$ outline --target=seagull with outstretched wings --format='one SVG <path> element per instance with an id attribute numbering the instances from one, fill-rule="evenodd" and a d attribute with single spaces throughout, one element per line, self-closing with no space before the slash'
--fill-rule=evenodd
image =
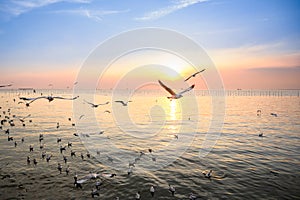
<path id="1" fill-rule="evenodd" d="M 186 81 L 190 79 L 190 78 L 194 77 L 198 74 L 203 72 L 204 71 L 206 70 L 204 69 L 201 70 L 191 75 L 187 78 L 183 81 Z"/>
<path id="2" fill-rule="evenodd" d="M 50 102 L 54 100 L 54 99 L 69 100 L 74 100 L 80 97 L 78 96 L 72 98 L 68 98 L 56 96 L 52 97 L 54 96 L 40 96 L 42 97 L 31 98 L 23 97 L 19 97 L 19 99 L 26 101 L 26 106 L 28 107 L 30 104 L 39 99 L 46 99 Z M 27 102 L 28 101 L 30 102 Z"/>
<path id="3" fill-rule="evenodd" d="M 94 104 L 85 100 L 83 101 L 85 102 L 92 106 L 92 108 L 96 108 L 101 105 L 106 105 L 110 103 L 108 101 L 104 103 L 96 104 Z"/>
<path id="4" fill-rule="evenodd" d="M 132 101 L 128 101 L 126 102 L 119 100 L 114 102 L 119 103 L 120 103 L 124 106 L 127 106 L 129 102 L 133 102 Z"/>
<path id="5" fill-rule="evenodd" d="M 177 99 L 182 97 L 182 94 L 187 92 L 191 90 L 196 86 L 194 85 L 193 85 L 182 91 L 176 94 L 172 89 L 168 87 L 163 83 L 159 80 L 158 79 L 159 84 L 167 91 L 173 96 L 167 97 L 169 99 Z"/>

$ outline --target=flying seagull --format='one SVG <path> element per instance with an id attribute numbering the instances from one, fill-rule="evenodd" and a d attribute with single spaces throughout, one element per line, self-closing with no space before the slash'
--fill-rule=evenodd
<path id="1" fill-rule="evenodd" d="M 52 97 L 54 96 L 40 96 L 42 97 L 30 98 L 24 97 L 20 97 L 18 98 L 25 101 L 29 101 L 30 102 L 26 102 L 26 104 L 27 108 L 30 104 L 39 99 L 46 99 L 50 102 L 54 100 L 54 99 L 69 100 L 74 100 L 80 97 L 78 96 L 71 98 L 67 98 L 56 96 Z"/>
<path id="2" fill-rule="evenodd" d="M 206 70 L 204 69 L 203 69 L 199 71 L 189 76 L 189 77 L 184 80 L 185 81 L 189 80 L 190 78 L 194 77 L 198 74 Z"/>
<path id="3" fill-rule="evenodd" d="M 105 105 L 109 104 L 108 100 L 106 103 L 94 104 L 89 102 L 85 100 L 83 101 L 91 105 L 93 107 L 91 108 L 96 108 L 101 105 Z"/>
<path id="4" fill-rule="evenodd" d="M 169 99 L 176 99 L 181 98 L 183 93 L 187 92 L 193 89 L 195 85 L 193 85 L 186 89 L 176 94 L 173 90 L 168 87 L 159 80 L 158 79 L 159 84 L 173 96 L 167 97 Z"/>
<path id="5" fill-rule="evenodd" d="M 30 117 L 31 115 L 32 114 L 28 114 L 28 115 L 24 117 L 20 117 L 16 116 L 16 118 L 17 118 L 22 122 L 24 123 L 26 118 Z"/>
<path id="6" fill-rule="evenodd" d="M 120 103 L 124 106 L 127 106 L 129 102 L 133 102 L 132 101 L 128 101 L 126 102 L 118 100 L 119 101 L 115 101 L 115 102 Z"/>
<path id="7" fill-rule="evenodd" d="M 13 85 L 11 84 L 7 84 L 5 85 L 0 85 L 0 88 L 5 87 L 9 87 Z"/>

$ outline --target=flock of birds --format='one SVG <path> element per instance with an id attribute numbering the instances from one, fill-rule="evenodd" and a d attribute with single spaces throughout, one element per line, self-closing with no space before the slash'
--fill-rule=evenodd
<path id="1" fill-rule="evenodd" d="M 114 173 L 95 173 L 91 172 L 83 177 L 79 178 L 76 172 L 74 172 L 74 188 L 78 189 L 82 189 L 84 184 L 91 180 L 95 180 L 95 183 L 91 191 L 91 196 L 93 197 L 101 196 L 99 192 L 103 182 L 103 177 L 105 180 L 112 179 L 118 175 Z M 29 123 L 32 123 L 31 117 L 31 113 L 24 117 L 20 117 L 12 114 L 11 109 L 3 110 L 1 106 L 0 108 L 4 117 L 1 121 L 0 129 L 3 129 L 7 136 L 8 142 L 13 142 L 14 147 L 17 148 L 19 144 L 19 141 L 11 135 L 10 127 L 15 126 L 15 119 L 19 120 L 22 124 L 22 126 L 26 126 L 27 118 Z M 70 158 L 76 157 L 76 152 L 72 148 L 72 142 L 68 141 L 67 145 L 62 145 L 62 138 L 57 138 L 58 149 L 62 157 L 62 162 L 57 162 L 57 169 L 60 175 L 65 170 L 66 175 L 70 175 L 71 168 L 68 162 L 68 157 L 66 153 L 68 150 Z M 28 151 L 29 149 L 29 154 L 26 159 L 27 165 L 37 166 L 39 162 L 51 162 L 52 154 L 48 153 L 44 150 L 45 140 L 44 135 L 40 134 L 38 138 L 40 153 L 40 158 L 42 161 L 32 155 L 35 149 L 33 144 L 29 144 Z M 28 107 L 36 101 L 44 99 L 50 102 L 54 101 L 55 99 L 60 100 L 66 100 L 73 101 L 79 98 L 79 96 L 69 98 L 58 96 L 48 95 L 50 96 L 44 96 L 41 92 L 41 96 L 37 97 L 19 97 L 19 101 L 18 104 L 24 104 Z M 166 98 L 171 99 L 169 100 L 181 98 L 183 94 L 193 89 L 196 85 L 193 85 L 182 91 L 177 93 L 162 82 L 163 81 L 158 80 L 159 85 L 172 95 Z M 111 102 L 99 103 L 97 104 L 83 100 L 83 102 L 89 105 L 93 108 L 95 108 L 109 104 Z M 167 188 L 171 196 L 175 196 L 176 190 L 173 185 L 169 184 Z M 129 163 L 129 167 L 126 175 L 130 177 L 133 172 L 132 170 L 137 160 L 135 162 Z M 127 105 L 133 101 L 126 101 L 118 100 L 114 102 L 124 106 L 129 106 Z M 156 186 L 152 185 L 149 190 L 151 197 L 155 197 Z M 212 170 L 203 173 L 204 177 L 208 178 L 212 178 Z M 135 195 L 135 199 L 137 200 L 141 199 L 142 195 L 140 191 L 138 190 Z M 204 69 L 188 77 L 185 81 L 186 81 L 204 71 Z M 197 199 L 197 195 L 190 193 L 188 198 L 193 200 Z M 20 142 L 23 144 L 27 143 L 25 137 L 22 137 Z M 8 84 L 6 85 L 0 85 L 0 87 L 9 87 L 13 85 Z M 140 158 L 147 153 L 140 151 Z M 83 161 L 85 156 L 82 152 L 80 156 Z M 86 158 L 91 158 L 90 154 L 86 152 Z M 152 155 L 153 150 L 148 148 L 148 152 Z M 59 129 L 60 125 L 57 121 L 56 129 Z M 85 116 L 82 115 L 78 118 L 80 119 Z M 76 132 L 73 136 L 79 136 Z M 114 160 L 108 156 L 108 160 Z M 16 103 L 16 98 L 12 100 Z M 151 160 L 156 161 L 155 157 Z M 70 121 L 73 119 L 69 118 L 67 119 Z M 107 109 L 105 112 L 110 113 Z M 119 197 L 114 198 L 119 200 Z M 72 125 L 75 126 L 74 122 Z M 104 133 L 102 132 L 98 134 Z"/>
<path id="2" fill-rule="evenodd" d="M 258 109 L 257 112 L 257 116 L 260 117 L 261 117 L 262 112 L 261 109 Z M 265 136 L 261 130 L 261 129 L 258 130 L 260 131 L 258 135 L 260 137 L 265 137 Z M 270 113 L 271 116 L 278 117 L 278 115 L 277 114 L 272 112 L 273 113 Z"/>
<path id="3" fill-rule="evenodd" d="M 74 188 L 78 189 L 82 189 L 84 184 L 92 180 L 96 180 L 91 190 L 91 196 L 94 197 L 100 196 L 100 189 L 103 184 L 103 179 L 106 180 L 112 179 L 118 175 L 115 173 L 95 173 L 91 172 L 83 177 L 79 178 L 76 172 L 74 172 Z M 25 121 L 31 117 L 31 113 L 24 117 L 20 117 L 12 114 L 11 109 L 3 110 L 1 106 L 2 112 L 0 119 L 4 115 L 0 122 L 1 122 L 0 129 L 4 130 L 5 134 L 7 134 L 7 140 L 13 142 L 14 147 L 18 148 L 18 142 L 12 135 L 11 137 L 9 126 L 15 126 L 14 119 L 19 120 L 22 124 L 22 126 L 26 126 Z M 70 148 L 69 154 L 71 158 L 76 157 L 76 152 L 72 148 L 72 143 L 68 141 L 67 145 L 62 145 L 62 139 L 57 137 L 57 143 L 59 146 L 59 151 L 62 157 L 62 160 L 65 164 L 65 166 L 59 162 L 57 164 L 57 169 L 60 174 L 63 172 L 64 167 L 66 175 L 69 175 L 71 169 L 68 163 L 68 158 L 66 153 Z M 29 154 L 35 150 L 32 144 L 29 145 L 29 153 L 26 159 L 27 164 L 31 166 L 31 162 L 35 167 L 40 162 L 45 162 L 49 163 L 51 161 L 52 155 L 43 150 L 45 144 L 44 139 L 44 135 L 40 133 L 39 138 L 38 137 L 41 153 L 40 161 Z M 43 96 L 41 93 L 41 96 L 33 98 L 23 97 L 19 97 L 20 100 L 18 104 L 24 103 L 27 107 L 38 100 L 45 99 L 51 102 L 56 99 L 73 101 L 79 98 L 79 96 L 69 98 L 57 96 Z M 162 82 L 163 81 L 158 80 L 159 85 L 163 88 L 170 94 L 167 98 L 171 100 L 183 97 L 183 94 L 193 89 L 195 86 L 194 84 L 182 91 L 177 93 Z M 97 104 L 82 100 L 93 108 L 95 108 L 109 104 L 111 102 L 99 103 Z M 210 169 L 203 172 L 203 176 L 209 179 L 213 178 L 213 170 Z M 170 193 L 171 196 L 175 196 L 176 190 L 173 185 L 169 184 L 167 189 Z M 151 197 L 155 196 L 156 187 L 152 184 L 149 190 Z M 124 101 L 118 100 L 114 102 L 126 107 L 131 101 Z M 130 176 L 135 163 L 129 163 L 129 167 L 127 173 L 128 176 Z M 187 195 L 190 200 L 195 200 L 198 198 L 196 194 L 191 193 Z M 198 74 L 204 71 L 205 69 L 196 72 L 184 80 L 187 81 Z M 138 190 L 135 195 L 135 200 L 140 200 L 142 197 L 141 192 Z M 6 85 L 0 85 L 0 87 L 10 87 L 11 83 Z M 261 116 L 261 110 L 257 110 L 257 116 Z M 26 143 L 24 137 L 22 137 L 20 143 Z M 83 161 L 85 156 L 82 152 L 80 156 Z M 86 158 L 91 158 L 90 154 L 86 152 Z M 259 133 L 259 137 L 264 137 L 263 132 Z M 148 149 L 148 153 L 152 154 L 153 149 Z M 271 113 L 272 116 L 277 117 L 277 113 Z M 140 157 L 146 154 L 144 152 L 140 152 Z M 58 122 L 56 128 L 58 129 L 60 125 Z M 85 116 L 82 115 L 78 118 L 80 119 Z M 76 132 L 73 136 L 79 136 Z M 108 156 L 108 160 L 114 160 Z M 28 120 L 29 123 L 32 123 L 32 120 Z M 71 122 L 71 117 L 67 119 Z M 119 196 L 114 198 L 118 200 Z M 110 113 L 107 109 L 105 112 Z M 17 102 L 14 98 L 13 102 Z M 178 135 L 174 136 L 178 139 Z M 74 122 L 72 125 L 75 126 Z"/>

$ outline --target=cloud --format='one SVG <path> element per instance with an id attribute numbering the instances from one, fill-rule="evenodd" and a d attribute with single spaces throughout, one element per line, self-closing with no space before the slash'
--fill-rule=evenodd
<path id="1" fill-rule="evenodd" d="M 8 1 L 7 1 L 0 6 L 0 10 L 3 12 L 7 13 L 16 17 L 27 12 L 30 12 L 31 10 L 57 3 L 61 2 L 78 3 L 82 4 L 83 3 L 89 3 L 92 1 L 90 0 L 26 0 L 28 1 L 20 0 L 10 0 Z"/>
<path id="2" fill-rule="evenodd" d="M 54 11 L 51 13 L 64 14 L 78 15 L 82 16 L 87 17 L 96 21 L 100 21 L 102 20 L 102 16 L 114 14 L 124 13 L 130 11 L 128 10 L 95 10 L 87 9 L 79 8 L 81 9 L 64 10 L 60 10 Z"/>
<path id="3" fill-rule="evenodd" d="M 223 68 L 249 68 L 256 67 L 261 66 L 259 67 L 280 66 L 288 66 L 290 67 L 299 65 L 300 61 L 300 51 L 297 49 L 291 49 L 291 43 L 286 41 L 275 41 L 275 42 L 263 44 L 257 44 L 245 45 L 240 47 L 232 48 L 227 48 L 215 49 L 209 50 L 209 54 L 217 66 Z"/>
<path id="4" fill-rule="evenodd" d="M 208 0 L 175 0 L 177 1 L 173 1 L 173 4 L 167 7 L 159 9 L 160 10 L 153 11 L 145 14 L 143 17 L 135 18 L 137 20 L 144 21 L 149 20 L 153 20 L 158 19 L 174 12 L 192 5 L 202 2 L 206 2 Z"/>
<path id="5" fill-rule="evenodd" d="M 290 66 L 292 67 L 286 66 L 272 66 L 268 67 L 257 67 L 249 68 L 246 70 L 259 72 L 276 73 L 300 73 L 300 66 Z"/>

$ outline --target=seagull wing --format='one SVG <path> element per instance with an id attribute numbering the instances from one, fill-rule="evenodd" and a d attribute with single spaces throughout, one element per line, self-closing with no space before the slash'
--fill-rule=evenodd
<path id="1" fill-rule="evenodd" d="M 201 73 L 205 71 L 207 69 L 203 69 L 198 72 Z"/>
<path id="2" fill-rule="evenodd" d="M 85 100 L 84 101 L 84 102 L 89 104 L 93 106 L 94 106 L 96 105 Z"/>
<path id="3" fill-rule="evenodd" d="M 184 80 L 185 81 L 186 81 L 193 77 L 193 75 L 190 75 L 189 77 Z"/>
<path id="4" fill-rule="evenodd" d="M 97 104 L 98 106 L 101 105 L 106 105 L 110 103 L 108 102 L 103 103 Z"/>
<path id="5" fill-rule="evenodd" d="M 30 104 L 39 99 L 45 98 L 46 99 L 48 98 L 44 96 L 40 96 L 42 97 L 32 98 L 30 102 L 27 103 Z M 30 100 L 29 98 L 28 100 Z"/>
<path id="6" fill-rule="evenodd" d="M 78 180 L 77 183 L 81 184 L 89 180 L 90 179 L 80 179 L 82 180 Z"/>
<path id="7" fill-rule="evenodd" d="M 123 106 L 127 105 L 122 101 L 119 100 L 114 102 L 121 103 Z"/>
<path id="8" fill-rule="evenodd" d="M 7 84 L 9 85 L 0 85 L 0 87 L 9 87 L 13 85 L 11 84 Z"/>
<path id="9" fill-rule="evenodd" d="M 177 95 L 182 95 L 182 94 L 191 90 L 195 87 L 195 84 L 182 91 Z"/>
<path id="10" fill-rule="evenodd" d="M 80 119 L 85 116 L 83 115 L 82 115 L 78 118 Z"/>
<path id="11" fill-rule="evenodd" d="M 171 89 L 165 85 L 159 80 L 158 79 L 159 84 L 172 95 L 176 95 L 176 93 Z"/>
<path id="12" fill-rule="evenodd" d="M 19 97 L 20 100 L 29 101 L 35 100 L 37 98 L 31 98 L 23 97 Z"/>
<path id="13" fill-rule="evenodd" d="M 26 115 L 28 116 L 23 117 L 23 119 L 25 119 L 31 116 L 31 114 Z"/>
<path id="14" fill-rule="evenodd" d="M 190 78 L 194 77 L 198 74 L 206 70 L 204 69 L 201 70 L 193 74 L 184 80 L 185 81 L 189 80 Z"/>
<path id="15" fill-rule="evenodd" d="M 80 96 L 78 96 L 71 98 L 58 97 L 60 96 L 56 97 L 51 97 L 53 98 L 65 100 L 74 100 L 78 98 Z"/>

